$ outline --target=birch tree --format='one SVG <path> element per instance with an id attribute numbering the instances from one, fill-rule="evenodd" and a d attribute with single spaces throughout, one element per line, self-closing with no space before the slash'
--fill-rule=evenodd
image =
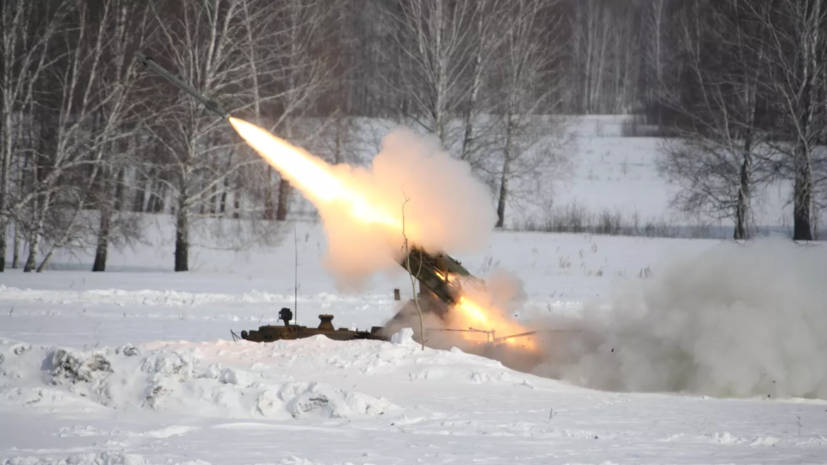
<path id="1" fill-rule="evenodd" d="M 756 191 L 770 181 L 767 121 L 762 111 L 771 96 L 762 91 L 761 84 L 768 76 L 765 46 L 762 39 L 766 31 L 751 19 L 746 0 L 709 1 L 694 0 L 683 4 L 676 27 L 680 38 L 680 53 L 687 58 L 683 65 L 686 70 L 681 88 L 675 90 L 670 100 L 681 121 L 675 128 L 681 139 L 665 142 L 663 155 L 658 164 L 660 172 L 681 188 L 672 202 L 681 211 L 699 213 L 716 220 L 731 219 L 735 224 L 733 238 L 739 240 L 751 238 L 752 200 Z"/>
<path id="2" fill-rule="evenodd" d="M 32 105 L 34 83 L 52 66 L 50 51 L 50 45 L 60 30 L 69 8 L 66 2 L 50 3 L 41 8 L 33 2 L 0 2 L 0 55 L 2 59 L 0 77 L 0 112 L 2 116 L 0 123 L 0 135 L 3 143 L 0 149 L 0 273 L 5 269 L 9 220 L 15 213 L 19 205 L 13 205 L 12 195 L 21 195 L 11 191 L 14 172 L 18 172 L 18 188 L 22 184 L 24 152 L 23 130 L 31 116 L 27 111 Z M 15 238 L 20 237 L 21 222 L 15 222 Z M 15 241 L 15 253 L 19 250 Z"/>
<path id="3" fill-rule="evenodd" d="M 542 118 L 541 114 L 553 113 L 562 102 L 552 99 L 559 94 L 555 88 L 562 80 L 553 73 L 553 64 L 564 52 L 563 48 L 556 50 L 547 48 L 546 44 L 555 42 L 552 35 L 556 34 L 556 22 L 551 9 L 556 2 L 545 0 L 514 0 L 510 4 L 503 36 L 503 44 L 500 50 L 502 59 L 497 80 L 500 84 L 498 99 L 502 104 L 498 107 L 502 157 L 498 172 L 497 219 L 496 227 L 504 227 L 506 206 L 520 187 L 527 188 L 537 194 L 535 180 L 547 186 L 564 171 L 565 157 L 561 149 L 563 139 L 561 119 L 552 118 Z"/>
<path id="4" fill-rule="evenodd" d="M 140 141 L 145 134 L 145 116 L 140 110 L 141 101 L 138 97 L 141 91 L 137 62 L 129 54 L 129 49 L 138 50 L 143 48 L 152 33 L 149 3 L 140 4 L 124 0 L 105 0 L 104 8 L 112 10 L 111 21 L 105 33 L 111 38 L 106 47 L 107 64 L 102 68 L 100 88 L 107 98 L 99 113 L 100 126 L 92 141 L 92 148 L 96 153 L 96 158 L 103 161 L 100 170 L 101 174 L 94 200 L 98 211 L 98 223 L 95 234 L 95 256 L 92 271 L 100 272 L 105 271 L 109 245 L 119 223 L 112 218 L 122 210 L 124 185 L 126 172 L 141 145 Z"/>
<path id="5" fill-rule="evenodd" d="M 648 79 L 647 84 L 647 100 L 652 103 L 657 102 L 663 98 L 662 94 L 665 81 L 664 72 L 665 68 L 666 40 L 666 29 L 668 25 L 668 19 L 666 13 L 667 0 L 651 0 L 644 8 L 644 20 L 645 40 L 643 44 L 645 48 L 645 55 L 642 62 L 646 67 Z M 662 111 L 659 107 L 656 124 L 663 125 Z"/>
<path id="6" fill-rule="evenodd" d="M 270 129 L 295 143 L 301 143 L 303 138 L 319 130 L 304 127 L 304 135 L 298 119 L 306 113 L 325 87 L 331 85 L 331 72 L 334 66 L 328 61 L 329 57 L 323 51 L 327 37 L 331 37 L 333 31 L 331 10 L 324 0 L 285 0 L 281 14 L 282 20 L 279 24 L 283 33 L 282 37 L 283 45 L 275 62 L 277 77 L 275 103 L 279 110 Z M 286 221 L 292 189 L 288 180 L 282 177 L 279 181 L 275 220 Z"/>
<path id="7" fill-rule="evenodd" d="M 790 141 L 790 145 L 776 144 L 775 148 L 784 155 L 787 162 L 784 166 L 787 176 L 793 181 L 793 240 L 809 241 L 813 239 L 813 209 L 815 197 L 815 170 L 820 154 L 816 149 L 824 134 L 825 115 L 824 92 L 818 86 L 823 82 L 827 64 L 825 33 L 824 29 L 827 10 L 822 0 L 780 0 L 761 10 L 753 4 L 750 9 L 753 19 L 761 23 L 766 31 L 765 38 L 769 67 L 769 75 L 765 83 L 769 91 L 775 94 L 775 109 L 781 117 L 779 135 L 782 140 Z"/>
<path id="8" fill-rule="evenodd" d="M 467 75 L 476 59 L 471 43 L 476 25 L 474 20 L 475 8 L 471 0 L 411 0 L 399 3 L 397 12 L 387 15 L 396 30 L 395 41 L 400 58 L 402 84 L 409 107 L 403 109 L 403 115 L 411 120 L 418 126 L 437 136 L 449 149 L 456 138 L 451 132 L 450 120 L 457 115 L 471 89 Z"/>
<path id="9" fill-rule="evenodd" d="M 18 198 L 16 209 L 27 209 L 29 241 L 29 249 L 24 271 L 34 271 L 39 248 L 44 239 L 50 239 L 51 246 L 36 271 L 42 271 L 47 264 L 54 250 L 64 246 L 74 230 L 79 213 L 83 210 L 86 196 L 98 176 L 103 151 L 90 156 L 92 143 L 90 135 L 96 125 L 95 118 L 108 99 L 99 87 L 104 48 L 110 38 L 104 33 L 112 12 L 106 4 L 99 11 L 88 2 L 72 2 L 67 8 L 59 41 L 48 53 L 53 65 L 49 73 L 42 76 L 36 82 L 38 101 L 34 114 L 39 122 L 37 132 L 38 147 L 32 151 L 30 190 Z"/>
<path id="10" fill-rule="evenodd" d="M 601 93 L 609 59 L 610 41 L 612 37 L 614 24 L 609 9 L 603 0 L 583 0 L 575 2 L 573 31 L 574 37 L 574 50 L 578 73 L 577 79 L 573 83 L 579 87 L 578 94 L 580 98 L 579 107 L 582 114 L 590 114 L 601 111 Z"/>
<path id="11" fill-rule="evenodd" d="M 152 94 L 156 102 L 173 102 L 162 109 L 157 122 L 151 129 L 165 150 L 165 158 L 147 165 L 170 176 L 154 177 L 174 194 L 175 232 L 174 271 L 189 271 L 190 225 L 200 203 L 211 204 L 220 193 L 216 187 L 224 185 L 224 180 L 245 166 L 259 161 L 252 157 L 232 157 L 232 146 L 239 143 L 231 135 L 227 123 L 205 109 L 198 102 L 156 77 L 156 91 Z M 249 48 L 246 37 L 250 21 L 264 21 L 263 11 L 254 19 L 245 16 L 245 11 L 257 11 L 242 0 L 210 0 L 202 2 L 188 0 L 174 4 L 153 4 L 152 16 L 159 35 L 156 60 L 165 65 L 200 92 L 224 105 L 242 106 L 243 96 L 239 90 L 246 87 L 250 78 L 250 61 L 246 58 Z"/>
<path id="12" fill-rule="evenodd" d="M 466 101 L 463 105 L 463 134 L 460 152 L 460 159 L 468 161 L 474 167 L 478 167 L 480 163 L 476 158 L 489 146 L 484 140 L 484 134 L 491 128 L 483 123 L 481 116 L 486 112 L 491 112 L 490 98 L 486 98 L 484 88 L 487 79 L 491 72 L 491 67 L 502 40 L 500 24 L 510 4 L 497 0 L 479 0 L 474 7 L 474 33 L 470 40 L 472 44 L 473 61 L 470 70 L 470 82 Z"/>

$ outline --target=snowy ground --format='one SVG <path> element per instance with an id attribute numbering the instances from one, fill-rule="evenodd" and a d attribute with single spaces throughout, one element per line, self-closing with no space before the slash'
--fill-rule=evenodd
<path id="1" fill-rule="evenodd" d="M 115 255 L 113 264 L 132 262 L 130 270 L 95 274 L 83 271 L 52 271 L 39 275 L 3 274 L 0 295 L 0 464 L 64 463 L 80 464 L 207 463 L 216 464 L 571 463 L 827 463 L 827 402 L 812 400 L 741 399 L 728 400 L 689 395 L 598 392 L 506 369 L 497 362 L 455 351 L 420 351 L 408 341 L 341 343 L 320 338 L 266 345 L 230 341 L 230 333 L 273 321 L 279 308 L 293 305 L 292 240 L 272 252 L 237 255 L 230 266 L 231 252 L 215 253 L 213 265 L 185 275 L 163 272 L 169 254 L 163 247 Z M 523 280 L 529 300 L 524 317 L 541 312 L 576 312 L 584 301 L 603 301 L 614 288 L 637 282 L 647 269 L 657 272 L 662 262 L 714 248 L 714 241 L 633 239 L 589 236 L 498 233 L 487 253 L 462 259 L 474 273 L 484 275 L 499 267 L 514 271 Z M 377 279 L 369 290 L 355 295 L 339 292 L 320 264 L 325 238 L 318 227 L 306 226 L 299 230 L 299 319 L 306 324 L 315 324 L 318 313 L 335 313 L 337 325 L 365 328 L 382 322 L 396 311 L 391 288 L 406 290 L 402 274 Z"/>
<path id="2" fill-rule="evenodd" d="M 419 351 L 415 344 L 338 343 L 320 338 L 265 346 L 246 343 L 215 342 L 201 343 L 175 342 L 145 344 L 132 357 L 106 349 L 99 350 L 112 373 L 79 370 L 87 381 L 71 382 L 66 355 L 48 349 L 3 343 L 6 378 L 1 402 L 5 428 L 0 444 L 9 464 L 63 459 L 73 463 L 159 463 L 171 462 L 320 464 L 355 463 L 817 463 L 825 460 L 825 405 L 763 401 L 725 401 L 693 397 L 600 393 L 569 387 L 550 380 L 523 375 L 502 368 L 498 363 L 455 352 Z M 73 354 L 76 359 L 90 365 L 91 353 Z"/>

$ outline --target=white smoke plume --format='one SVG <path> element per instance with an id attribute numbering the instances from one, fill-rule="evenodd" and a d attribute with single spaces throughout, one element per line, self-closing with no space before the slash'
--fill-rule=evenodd
<path id="1" fill-rule="evenodd" d="M 454 159 L 443 149 L 435 136 L 422 136 L 401 127 L 383 138 L 381 150 L 367 167 L 356 167 L 345 164 L 334 166 L 248 122 L 230 117 L 230 122 L 242 137 L 272 166 L 317 207 L 323 221 L 329 243 L 326 264 L 338 279 L 341 286 L 355 288 L 376 273 L 388 269 L 398 269 L 398 262 L 403 256 L 403 231 L 411 244 L 432 252 L 440 250 L 450 253 L 473 253 L 487 244 L 496 218 L 489 189 L 472 175 L 470 164 Z"/>
<path id="2" fill-rule="evenodd" d="M 455 159 L 441 147 L 437 137 L 419 135 L 405 128 L 398 128 L 384 137 L 381 149 L 367 168 L 344 165 L 333 166 L 333 172 L 349 187 L 359 192 L 373 204 L 401 219 L 403 204 L 405 208 L 406 233 L 411 243 L 430 251 L 443 250 L 449 253 L 472 253 L 487 245 L 496 219 L 489 189 L 474 177 L 468 164 Z M 317 204 L 325 228 L 329 246 L 326 264 L 345 287 L 356 287 L 373 274 L 387 270 L 401 269 L 395 261 L 401 254 L 403 239 L 400 231 L 363 223 L 353 219 L 348 212 L 336 205 Z"/>
<path id="3" fill-rule="evenodd" d="M 545 363 L 534 369 L 537 373 L 600 389 L 627 391 L 689 392 L 724 397 L 798 397 L 827 399 L 827 248 L 774 241 L 759 241 L 748 245 L 728 244 L 719 246 L 693 259 L 676 263 L 662 270 L 653 278 L 618 295 L 608 309 L 587 308 L 581 317 L 574 319 L 560 318 L 542 325 L 573 328 L 580 331 L 548 338 Z"/>

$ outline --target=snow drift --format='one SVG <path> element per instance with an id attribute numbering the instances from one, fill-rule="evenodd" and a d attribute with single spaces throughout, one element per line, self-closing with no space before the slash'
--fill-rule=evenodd
<path id="1" fill-rule="evenodd" d="M 0 461 L 1 465 L 108 465 L 151 465 L 143 456 L 135 454 L 126 454 L 122 452 L 115 452 L 105 451 L 103 452 L 78 454 L 74 454 L 69 456 L 23 456 L 10 458 Z M 203 465 L 196 462 L 190 462 L 185 465 Z"/>
<path id="2" fill-rule="evenodd" d="M 607 310 L 588 306 L 577 319 L 558 318 L 543 325 L 573 326 L 577 331 L 548 343 L 549 360 L 535 372 L 595 388 L 628 391 L 684 391 L 716 396 L 802 397 L 827 399 L 827 249 L 817 246 L 801 246 L 779 241 L 759 241 L 748 245 L 724 244 L 693 258 L 668 265 L 652 279 L 619 292 Z"/>
<path id="3" fill-rule="evenodd" d="M 66 405 L 78 401 L 83 407 L 100 406 L 118 409 L 146 409 L 212 417 L 284 419 L 313 417 L 318 418 L 345 418 L 379 415 L 399 408 L 389 401 L 315 382 L 296 382 L 292 377 L 253 372 L 248 370 L 223 366 L 218 363 L 205 363 L 198 350 L 183 348 L 150 350 L 143 354 L 132 345 L 88 351 L 34 346 L 0 340 L 0 403 L 37 407 L 41 405 Z"/>

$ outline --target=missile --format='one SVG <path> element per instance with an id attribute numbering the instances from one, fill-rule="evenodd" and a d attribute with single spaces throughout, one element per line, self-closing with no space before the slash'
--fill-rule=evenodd
<path id="1" fill-rule="evenodd" d="M 142 64 L 151 69 L 171 83 L 189 94 L 202 104 L 209 110 L 226 119 L 230 119 L 230 114 L 220 107 L 218 103 L 209 99 L 195 90 L 193 87 L 185 83 L 160 65 L 152 59 L 140 52 L 136 52 L 136 56 Z"/>

